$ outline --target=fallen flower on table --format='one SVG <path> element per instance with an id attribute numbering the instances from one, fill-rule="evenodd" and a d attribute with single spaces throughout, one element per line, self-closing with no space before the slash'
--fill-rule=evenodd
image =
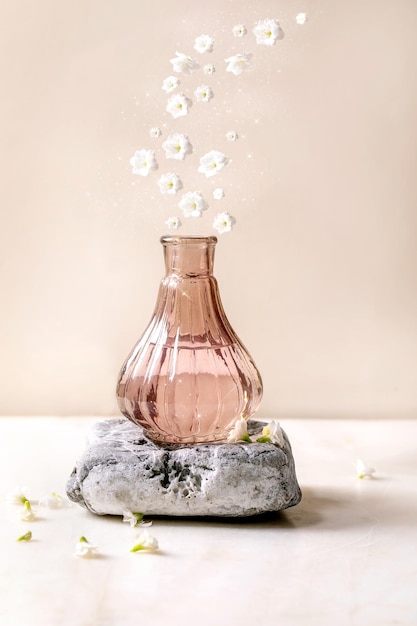
<path id="1" fill-rule="evenodd" d="M 6 500 L 9 504 L 17 506 L 22 505 L 29 501 L 25 494 L 27 491 L 26 487 L 17 487 L 15 490 L 6 496 Z"/>
<path id="2" fill-rule="evenodd" d="M 56 492 L 51 492 L 50 494 L 45 496 L 39 500 L 39 505 L 52 509 L 63 508 L 70 505 L 69 501 L 64 498 Z"/>
<path id="3" fill-rule="evenodd" d="M 145 551 L 154 552 L 159 549 L 159 545 L 157 539 L 151 535 L 150 535 L 148 531 L 144 530 L 136 534 L 135 539 L 135 545 L 131 548 L 131 552 Z"/>
<path id="4" fill-rule="evenodd" d="M 29 531 L 17 538 L 16 542 L 27 542 L 31 540 L 32 538 L 32 533 L 33 532 Z"/>
<path id="5" fill-rule="evenodd" d="M 367 465 L 362 459 L 358 459 L 356 463 L 357 478 L 362 479 L 366 477 L 371 478 L 373 478 L 374 472 L 375 474 L 375 469 Z"/>
<path id="6" fill-rule="evenodd" d="M 148 527 L 152 525 L 152 521 L 146 521 L 143 519 L 144 515 L 139 512 L 133 512 L 129 510 L 123 510 L 123 517 L 122 522 L 128 522 L 132 528 L 137 526 L 144 527 Z"/>
<path id="7" fill-rule="evenodd" d="M 233 443 L 241 441 L 252 443 L 252 441 L 247 431 L 247 423 L 244 418 L 240 418 L 236 423 L 234 427 L 230 432 L 227 440 L 229 443 Z"/>
<path id="8" fill-rule="evenodd" d="M 29 500 L 26 500 L 20 512 L 20 519 L 23 521 L 33 521 L 37 518 L 37 513 L 32 508 Z"/>
<path id="9" fill-rule="evenodd" d="M 97 547 L 89 542 L 84 536 L 81 536 L 76 545 L 74 556 L 86 558 L 90 558 L 96 556 L 98 551 Z"/>

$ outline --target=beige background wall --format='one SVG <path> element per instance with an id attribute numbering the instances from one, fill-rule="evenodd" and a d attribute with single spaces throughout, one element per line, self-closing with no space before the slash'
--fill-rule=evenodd
<path id="1" fill-rule="evenodd" d="M 172 71 L 169 62 L 176 50 L 191 53 L 195 36 L 205 33 L 216 35 L 216 65 L 239 48 L 254 52 L 253 70 L 238 78 L 219 70 L 213 79 L 216 97 L 205 109 L 196 107 L 179 128 L 192 134 L 196 146 L 228 150 L 232 160 L 214 186 L 225 186 L 227 195 L 220 205 L 238 218 L 234 232 L 219 238 L 215 271 L 229 319 L 248 347 L 264 377 L 265 391 L 262 413 L 267 416 L 378 417 L 417 416 L 417 123 L 417 3 L 413 0 L 295 0 L 243 2 L 236 0 L 201 2 L 186 0 L 2 0 L 0 7 L 1 124 L 0 335 L 0 414 L 114 414 L 114 388 L 119 366 L 150 318 L 163 265 L 159 239 L 174 205 L 155 189 L 156 174 L 147 180 L 132 176 L 128 161 L 136 148 L 156 146 L 147 134 L 150 126 L 160 125 L 166 135 L 173 128 L 159 83 Z M 256 46 L 251 32 L 241 43 L 229 34 L 236 22 L 251 26 L 264 17 L 278 17 L 287 36 L 272 49 Z M 207 193 L 212 186 L 191 168 L 193 160 L 183 176 Z M 207 218 L 192 225 L 196 231 L 211 233 L 211 220 L 218 205 L 209 207 Z M 223 133 L 233 127 L 240 133 L 237 144 L 225 145 Z M 303 27 L 295 24 L 295 14 L 306 9 L 310 21 Z"/>

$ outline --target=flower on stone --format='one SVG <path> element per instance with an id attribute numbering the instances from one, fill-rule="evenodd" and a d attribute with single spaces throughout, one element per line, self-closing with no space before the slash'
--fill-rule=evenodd
<path id="1" fill-rule="evenodd" d="M 296 17 L 296 23 L 299 25 L 304 25 L 307 21 L 307 14 L 305 13 L 298 13 Z"/>
<path id="2" fill-rule="evenodd" d="M 213 190 L 213 198 L 217 200 L 221 200 L 225 195 L 224 189 L 222 188 L 217 188 Z"/>
<path id="3" fill-rule="evenodd" d="M 96 556 L 98 550 L 96 546 L 92 544 L 83 536 L 81 536 L 76 545 L 75 549 L 74 556 L 86 558 L 90 558 Z"/>
<path id="4" fill-rule="evenodd" d="M 253 54 L 246 53 L 241 54 L 236 54 L 224 60 L 228 64 L 226 68 L 226 72 L 231 72 L 235 75 L 239 75 L 241 74 L 250 67 L 250 60 Z"/>
<path id="5" fill-rule="evenodd" d="M 27 531 L 26 533 L 18 537 L 16 541 L 19 542 L 27 542 L 31 540 L 32 538 L 32 533 L 31 531 Z"/>
<path id="6" fill-rule="evenodd" d="M 171 216 L 173 217 L 169 217 L 167 221 L 165 223 L 168 227 L 169 229 L 176 230 L 181 227 L 182 224 L 179 217 L 177 216 Z"/>
<path id="7" fill-rule="evenodd" d="M 192 153 L 192 146 L 187 136 L 183 134 L 177 133 L 173 133 L 167 137 L 167 139 L 163 142 L 162 147 L 165 152 L 165 157 L 168 159 L 184 160 L 185 156 Z"/>
<path id="8" fill-rule="evenodd" d="M 212 52 L 213 50 L 214 38 L 208 35 L 201 35 L 195 39 L 195 43 L 194 48 L 197 51 L 202 54 L 206 52 Z"/>
<path id="9" fill-rule="evenodd" d="M 262 435 L 257 440 L 257 442 L 262 443 L 272 443 L 281 447 L 285 447 L 285 441 L 282 429 L 278 421 L 277 420 L 273 420 L 265 426 L 262 431 Z"/>
<path id="10" fill-rule="evenodd" d="M 241 417 L 236 423 L 232 430 L 229 433 L 227 440 L 228 442 L 233 443 L 243 441 L 251 443 L 252 441 L 247 431 L 247 423 L 245 419 Z"/>
<path id="11" fill-rule="evenodd" d="M 193 218 L 201 217 L 203 211 L 207 209 L 208 205 L 199 191 L 195 191 L 193 192 L 188 192 L 182 196 L 182 198 L 179 204 L 179 208 L 182 210 L 184 217 L 195 217 Z"/>
<path id="12" fill-rule="evenodd" d="M 156 159 L 155 152 L 152 150 L 142 149 L 135 152 L 134 156 L 130 159 L 130 163 L 132 167 L 133 174 L 137 174 L 143 176 L 148 176 L 151 170 L 157 169 L 158 165 Z"/>
<path id="13" fill-rule="evenodd" d="M 223 153 L 216 150 L 212 150 L 200 158 L 200 165 L 197 172 L 203 173 L 208 178 L 213 176 L 223 169 L 226 164 L 228 163 L 228 159 Z"/>
<path id="14" fill-rule="evenodd" d="M 176 118 L 188 115 L 190 108 L 192 104 L 191 100 L 181 93 L 177 93 L 170 97 L 167 104 L 166 111 L 170 113 L 174 119 Z"/>
<path id="15" fill-rule="evenodd" d="M 144 551 L 153 552 L 158 551 L 159 547 L 157 539 L 151 535 L 150 535 L 148 531 L 144 530 L 136 534 L 135 539 L 135 543 L 131 550 L 129 551 L 134 552 Z"/>
<path id="16" fill-rule="evenodd" d="M 133 512 L 129 510 L 123 510 L 123 517 L 122 522 L 128 522 L 132 528 L 138 526 L 147 527 L 152 525 L 152 521 L 143 521 L 143 514 L 138 512 Z"/>
<path id="17" fill-rule="evenodd" d="M 209 75 L 210 75 L 214 74 L 215 70 L 215 66 L 211 64 L 206 64 L 205 66 L 204 64 L 203 70 L 204 74 Z"/>
<path id="18" fill-rule="evenodd" d="M 206 85 L 201 85 L 196 89 L 195 94 L 196 100 L 199 102 L 209 102 L 210 99 L 213 98 L 213 93 L 210 87 Z"/>
<path id="19" fill-rule="evenodd" d="M 170 60 L 170 61 L 173 66 L 173 71 L 177 73 L 182 73 L 188 75 L 193 73 L 199 67 L 195 60 L 191 57 L 179 52 L 175 52 L 177 56 Z"/>
<path id="20" fill-rule="evenodd" d="M 162 89 L 168 93 L 169 93 L 174 90 L 180 85 L 180 81 L 177 77 L 173 76 L 170 76 L 163 80 L 162 87 Z"/>
<path id="21" fill-rule="evenodd" d="M 366 477 L 369 478 L 373 478 L 374 472 L 375 474 L 375 469 L 367 465 L 362 459 L 358 459 L 356 463 L 357 478 L 362 479 Z"/>
<path id="22" fill-rule="evenodd" d="M 150 129 L 149 133 L 151 137 L 155 138 L 159 138 L 161 135 L 162 134 L 160 128 L 156 127 L 154 127 Z"/>
<path id="23" fill-rule="evenodd" d="M 245 36 L 247 34 L 247 30 L 245 26 L 241 24 L 237 25 L 235 25 L 232 30 L 234 36 L 237 37 L 241 38 Z"/>
<path id="24" fill-rule="evenodd" d="M 226 137 L 227 141 L 231 142 L 235 142 L 238 138 L 238 135 L 236 131 L 231 130 L 226 133 Z"/>
<path id="25" fill-rule="evenodd" d="M 69 501 L 64 498 L 56 492 L 51 492 L 50 494 L 45 496 L 39 501 L 39 505 L 45 506 L 47 508 L 54 509 L 66 507 L 70 505 Z"/>
<path id="26" fill-rule="evenodd" d="M 26 500 L 21 510 L 20 511 L 20 519 L 23 521 L 33 521 L 36 519 L 37 515 L 35 511 L 32 508 L 29 500 Z"/>
<path id="27" fill-rule="evenodd" d="M 159 179 L 157 183 L 162 194 L 166 194 L 175 195 L 178 190 L 182 188 L 182 182 L 177 174 L 170 172 L 162 175 Z"/>
<path id="28" fill-rule="evenodd" d="M 253 32 L 256 38 L 256 43 L 262 45 L 272 46 L 276 44 L 277 39 L 281 39 L 284 37 L 284 33 L 280 26 L 279 22 L 274 19 L 267 19 L 257 22 L 253 30 Z"/>
<path id="29" fill-rule="evenodd" d="M 29 501 L 25 494 L 26 494 L 27 490 L 26 487 L 17 487 L 14 491 L 7 495 L 6 499 L 9 504 L 15 505 L 20 506 L 18 505 L 23 505 L 28 501 Z"/>
<path id="30" fill-rule="evenodd" d="M 223 234 L 231 231 L 236 221 L 234 217 L 227 212 L 222 212 L 215 217 L 213 224 L 213 228 L 217 230 L 219 234 Z"/>

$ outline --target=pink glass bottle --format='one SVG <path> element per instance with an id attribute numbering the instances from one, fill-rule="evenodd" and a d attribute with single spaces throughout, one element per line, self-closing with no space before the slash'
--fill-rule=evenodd
<path id="1" fill-rule="evenodd" d="M 262 395 L 262 381 L 254 363 L 235 333 L 227 319 L 221 303 L 217 282 L 213 275 L 213 266 L 216 237 L 166 236 L 161 238 L 164 251 L 166 274 L 161 283 L 154 313 L 147 329 L 126 360 L 121 370 L 117 387 L 117 397 L 120 410 L 126 417 L 143 427 L 152 439 L 159 442 L 176 443 L 213 442 L 225 440 L 239 417 L 248 418 L 258 409 Z"/>

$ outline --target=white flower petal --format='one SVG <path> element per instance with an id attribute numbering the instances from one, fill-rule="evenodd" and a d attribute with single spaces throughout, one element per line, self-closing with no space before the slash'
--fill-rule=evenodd
<path id="1" fill-rule="evenodd" d="M 157 169 L 158 165 L 156 159 L 155 152 L 151 150 L 142 149 L 135 152 L 134 156 L 130 159 L 130 163 L 132 167 L 132 173 L 138 175 L 145 176 L 149 175 L 150 171 Z"/>
<path id="2" fill-rule="evenodd" d="M 167 104 L 166 111 L 171 113 L 172 117 L 176 118 L 188 115 L 190 108 L 192 104 L 191 100 L 181 93 L 177 93 L 170 97 Z"/>
<path id="3" fill-rule="evenodd" d="M 164 194 L 175 195 L 178 190 L 182 188 L 182 182 L 177 174 L 171 172 L 164 174 L 160 177 L 157 183 L 159 187 L 161 193 Z"/>
<path id="4" fill-rule="evenodd" d="M 250 68 L 250 60 L 253 54 L 242 53 L 244 54 L 236 54 L 224 60 L 227 64 L 226 71 L 234 74 L 235 75 L 239 75 L 246 70 Z"/>
<path id="5" fill-rule="evenodd" d="M 148 531 L 144 530 L 139 532 L 135 537 L 135 544 L 131 550 L 131 552 L 147 551 L 151 552 L 158 551 L 159 547 L 157 539 L 151 535 L 150 535 Z"/>
<path id="6" fill-rule="evenodd" d="M 161 129 L 157 127 L 154 127 L 150 129 L 149 133 L 151 137 L 155 138 L 159 138 L 161 135 Z"/>
<path id="7" fill-rule="evenodd" d="M 202 54 L 206 52 L 212 52 L 213 49 L 214 39 L 208 35 L 201 35 L 195 39 L 195 43 L 194 48 L 196 50 L 200 53 Z"/>
<path id="8" fill-rule="evenodd" d="M 180 85 L 180 81 L 177 77 L 173 76 L 170 76 L 165 79 L 164 80 L 162 84 L 162 89 L 168 93 L 169 93 L 174 90 Z"/>
<path id="9" fill-rule="evenodd" d="M 77 543 L 75 549 L 74 556 L 85 558 L 90 558 L 96 556 L 98 551 L 97 547 L 89 542 L 85 537 L 81 537 Z"/>
<path id="10" fill-rule="evenodd" d="M 163 142 L 162 147 L 165 153 L 165 157 L 168 159 L 183 160 L 187 154 L 191 154 L 193 149 L 191 144 L 187 136 L 183 134 L 177 133 L 173 133 L 167 137 L 167 139 Z"/>
<path id="11" fill-rule="evenodd" d="M 207 209 L 208 205 L 199 191 L 192 192 L 188 192 L 182 196 L 182 198 L 178 206 L 182 210 L 184 217 L 195 217 L 193 218 L 201 217 L 203 211 Z"/>
<path id="12" fill-rule="evenodd" d="M 170 60 L 173 67 L 174 72 L 178 73 L 182 73 L 188 75 L 193 73 L 199 66 L 193 58 L 182 53 L 176 52 L 177 56 Z"/>
<path id="13" fill-rule="evenodd" d="M 276 41 L 279 39 L 283 39 L 284 33 L 278 21 L 274 19 L 266 19 L 258 22 L 255 26 L 253 30 L 254 36 L 255 34 L 257 44 L 271 46 L 275 45 Z"/>
<path id="14" fill-rule="evenodd" d="M 168 219 L 165 223 L 168 227 L 169 228 L 175 230 L 181 227 L 181 225 L 182 225 L 179 217 L 177 216 L 173 216 L 169 218 Z"/>
<path id="15" fill-rule="evenodd" d="M 215 73 L 215 66 L 211 64 L 206 64 L 203 68 L 203 70 L 204 74 L 209 75 L 211 75 Z"/>
<path id="16" fill-rule="evenodd" d="M 213 198 L 217 200 L 218 200 L 222 199 L 225 195 L 224 189 L 222 188 L 217 188 L 213 190 Z"/>
<path id="17" fill-rule="evenodd" d="M 201 85 L 196 89 L 195 94 L 196 100 L 199 102 L 207 102 L 211 99 L 212 99 L 214 95 L 210 87 L 206 85 Z"/>
<path id="18" fill-rule="evenodd" d="M 224 154 L 220 152 L 215 150 L 211 150 L 200 158 L 200 165 L 197 172 L 203 173 L 208 178 L 213 176 L 223 169 L 228 162 L 227 158 Z"/>
<path id="19" fill-rule="evenodd" d="M 236 131 L 231 130 L 226 133 L 226 137 L 227 141 L 231 142 L 235 142 L 238 138 L 238 135 Z"/>
<path id="20" fill-rule="evenodd" d="M 245 36 L 247 34 L 247 30 L 245 26 L 241 24 L 237 25 L 235 25 L 232 30 L 234 36 L 237 37 L 241 38 Z"/>
<path id="21" fill-rule="evenodd" d="M 247 431 L 247 423 L 245 419 L 241 417 L 236 423 L 232 430 L 229 433 L 227 440 L 230 444 L 231 443 L 242 441 L 252 442 L 250 438 Z"/>
<path id="22" fill-rule="evenodd" d="M 375 473 L 375 469 L 369 466 L 361 459 L 357 459 L 356 466 L 357 476 L 361 479 L 366 477 L 371 478 L 372 478 L 374 473 Z"/>
<path id="23" fill-rule="evenodd" d="M 296 17 L 296 23 L 300 25 L 304 25 L 308 20 L 307 15 L 306 13 L 298 13 Z"/>
<path id="24" fill-rule="evenodd" d="M 227 212 L 222 212 L 215 217 L 213 224 L 213 228 L 217 230 L 219 234 L 223 234 L 231 231 L 236 221 L 234 217 Z"/>

